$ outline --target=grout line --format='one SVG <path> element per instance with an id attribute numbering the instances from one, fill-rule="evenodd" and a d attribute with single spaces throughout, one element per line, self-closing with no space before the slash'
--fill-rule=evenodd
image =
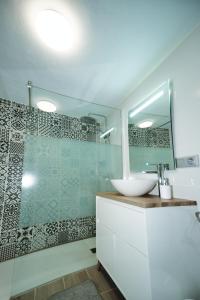
<path id="1" fill-rule="evenodd" d="M 87 275 L 89 279 L 93 279 L 90 277 L 89 271 L 88 273 L 88 269 L 89 268 L 85 269 Z"/>
<path id="2" fill-rule="evenodd" d="M 64 290 L 66 288 L 65 285 L 65 281 L 63 276 L 62 279 Z"/>
<path id="3" fill-rule="evenodd" d="M 37 289 L 35 287 L 34 290 L 34 300 L 36 300 Z"/>
<path id="4" fill-rule="evenodd" d="M 110 287 L 110 289 L 103 291 L 100 293 L 102 295 L 110 292 L 116 289 L 112 288 L 112 290 Z"/>

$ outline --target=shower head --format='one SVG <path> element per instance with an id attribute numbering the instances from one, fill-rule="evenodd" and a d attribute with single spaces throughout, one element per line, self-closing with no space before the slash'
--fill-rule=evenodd
<path id="1" fill-rule="evenodd" d="M 80 117 L 81 122 L 87 124 L 91 124 L 95 125 L 96 123 L 96 119 L 92 117 L 88 116 L 84 116 Z"/>

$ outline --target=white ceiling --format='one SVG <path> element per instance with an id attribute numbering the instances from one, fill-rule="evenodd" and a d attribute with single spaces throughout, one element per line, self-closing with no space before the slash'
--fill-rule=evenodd
<path id="1" fill-rule="evenodd" d="M 25 85 L 28 80 L 32 80 L 35 85 L 61 93 L 103 104 L 118 106 L 123 100 L 156 64 L 168 54 L 200 22 L 200 0 L 194 0 L 72 0 L 0 0 L 0 97 L 11 98 L 19 102 L 27 103 L 27 91 Z M 81 31 L 81 37 L 79 49 L 70 55 L 54 52 L 42 44 L 31 28 L 30 15 L 41 9 L 53 9 L 61 12 L 68 11 L 73 14 L 78 21 Z"/>

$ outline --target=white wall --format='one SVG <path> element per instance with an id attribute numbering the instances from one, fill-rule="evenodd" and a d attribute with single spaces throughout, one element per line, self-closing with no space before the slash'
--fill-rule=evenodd
<path id="1" fill-rule="evenodd" d="M 156 70 L 144 80 L 140 86 L 134 90 L 134 91 L 122 105 L 123 139 L 123 153 L 124 175 L 126 177 L 130 175 L 128 151 L 127 122 L 127 117 L 128 111 L 134 103 L 141 100 L 159 85 L 168 79 L 171 79 L 173 83 L 174 98 L 173 102 L 174 112 L 174 130 L 175 156 L 179 157 L 196 154 L 200 154 L 200 26 L 156 69 Z M 191 199 L 200 200 L 200 168 L 186 168 L 168 172 L 170 180 L 173 185 L 174 195 L 176 197 L 181 197 Z"/>

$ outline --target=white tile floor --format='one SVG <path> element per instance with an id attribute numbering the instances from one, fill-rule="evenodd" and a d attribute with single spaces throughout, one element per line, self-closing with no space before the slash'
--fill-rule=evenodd
<path id="1" fill-rule="evenodd" d="M 14 268 L 12 284 L 12 295 L 20 294 L 24 291 L 28 290 L 45 283 L 54 279 L 94 265 L 98 262 L 95 254 L 90 251 L 91 248 L 96 247 L 96 243 L 95 238 L 91 238 L 84 240 L 78 241 L 55 247 L 45 250 L 40 251 L 27 255 L 17 258 L 14 263 Z"/>

